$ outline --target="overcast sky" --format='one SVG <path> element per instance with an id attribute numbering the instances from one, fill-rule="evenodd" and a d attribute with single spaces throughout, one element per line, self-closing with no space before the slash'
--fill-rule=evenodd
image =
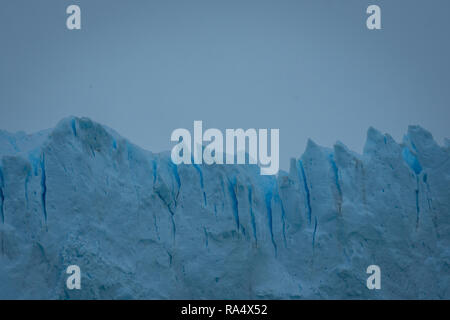
<path id="1" fill-rule="evenodd" d="M 330 148 L 338 139 L 357 152 L 361 152 L 369 125 L 391 134 L 399 142 L 410 124 L 418 124 L 429 130 L 439 142 L 450 135 L 450 19 L 450 0 L 418 1 L 312 0 L 306 1 L 192 0 L 188 1 L 42 0 L 38 1 L 1 0 L 0 8 L 0 129 L 31 132 L 54 126 L 61 118 L 72 115 L 89 117 L 114 129 L 137 145 L 155 152 L 171 149 L 170 134 L 175 128 L 192 128 L 194 120 L 203 120 L 205 128 L 279 128 L 281 166 L 286 170 L 290 157 L 302 155 L 308 138 Z M 66 6 L 77 3 L 82 9 L 82 31 L 66 30 Z M 380 5 L 382 12 L 382 30 L 370 31 L 366 28 L 366 7 L 371 4 Z"/>

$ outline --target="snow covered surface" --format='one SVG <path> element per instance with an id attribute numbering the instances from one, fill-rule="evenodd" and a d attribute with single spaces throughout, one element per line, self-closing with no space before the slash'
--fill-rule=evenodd
<path id="1" fill-rule="evenodd" d="M 417 126 L 410 126 L 401 145 L 371 127 L 368 131 L 364 154 L 358 155 L 339 142 L 332 149 L 321 147 L 310 140 L 301 158 L 292 160 L 289 172 L 280 172 L 278 176 L 260 176 L 258 167 L 247 165 L 172 165 L 169 153 L 155 154 L 139 148 L 109 129 L 86 118 L 63 119 L 54 129 L 31 135 L 0 132 L 0 298 L 89 299 L 93 298 L 148 299 L 156 298 L 207 299 L 273 298 L 277 299 L 322 298 L 382 299 L 399 298 L 450 298 L 450 145 L 439 146 L 428 132 Z M 67 290 L 65 269 L 72 264 L 80 265 L 82 275 L 82 290 Z M 381 267 L 381 290 L 368 290 L 366 268 L 373 263 Z"/>

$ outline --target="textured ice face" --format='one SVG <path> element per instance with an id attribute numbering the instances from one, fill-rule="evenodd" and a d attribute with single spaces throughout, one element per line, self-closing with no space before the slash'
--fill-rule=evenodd
<path id="1" fill-rule="evenodd" d="M 122 138 L 112 130 L 84 118 L 69 118 L 62 121 L 52 130 L 33 135 L 0 133 L 0 246 L 0 298 L 9 298 L 360 298 L 450 298 L 450 229 L 450 149 L 436 144 L 430 134 L 419 127 L 410 127 L 402 145 L 371 127 L 363 154 L 355 154 L 339 142 L 331 149 L 321 147 L 310 140 L 301 158 L 292 160 L 289 172 L 280 172 L 278 176 L 260 176 L 258 166 L 172 165 L 169 153 L 154 154 L 141 149 Z M 80 266 L 82 274 L 82 290 L 66 289 L 66 267 L 73 264 Z M 366 268 L 373 264 L 379 265 L 382 273 L 382 290 L 368 290 Z"/>

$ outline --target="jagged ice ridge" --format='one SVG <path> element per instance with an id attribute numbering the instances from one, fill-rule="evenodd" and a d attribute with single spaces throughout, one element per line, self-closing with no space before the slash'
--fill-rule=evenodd
<path id="1" fill-rule="evenodd" d="M 310 140 L 304 153 L 299 159 L 292 159 L 289 172 L 281 172 L 276 176 L 259 176 L 259 167 L 252 165 L 173 165 L 168 152 L 156 154 L 139 148 L 109 129 L 86 118 L 63 119 L 54 129 L 30 135 L 0 131 L 0 298 L 86 299 L 97 298 L 251 299 L 256 298 L 292 299 L 307 298 L 431 298 L 450 299 L 450 143 L 440 147 L 428 132 L 417 126 L 410 126 L 401 144 L 390 136 L 369 128 L 363 155 L 355 154 L 339 142 L 331 149 L 319 146 Z M 67 265 L 78 264 L 82 271 L 82 290 L 68 290 L 65 285 Z M 382 272 L 382 290 L 366 289 L 366 267 L 372 264 L 380 265 Z"/>

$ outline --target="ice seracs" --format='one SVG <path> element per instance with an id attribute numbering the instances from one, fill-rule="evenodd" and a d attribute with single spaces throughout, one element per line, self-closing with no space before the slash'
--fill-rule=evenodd
<path id="1" fill-rule="evenodd" d="M 369 128 L 363 155 L 354 153 L 341 143 L 325 149 L 310 140 L 303 155 L 292 160 L 290 169 L 275 176 L 261 176 L 258 165 L 173 164 L 170 152 L 156 154 L 139 148 L 109 129 L 86 118 L 69 118 L 61 121 L 54 129 L 35 135 L 0 133 L 0 205 L 2 216 L 0 223 L 0 298 L 46 298 L 61 299 L 94 298 L 246 299 L 353 298 L 364 299 L 381 298 L 414 299 L 427 298 L 450 299 L 450 148 L 437 144 L 429 133 L 420 127 L 410 126 L 403 142 L 398 143 L 388 135 Z M 67 290 L 65 269 L 71 265 L 80 266 L 82 276 L 82 290 Z M 382 290 L 367 290 L 367 270 L 369 265 L 379 265 L 382 276 Z"/>

